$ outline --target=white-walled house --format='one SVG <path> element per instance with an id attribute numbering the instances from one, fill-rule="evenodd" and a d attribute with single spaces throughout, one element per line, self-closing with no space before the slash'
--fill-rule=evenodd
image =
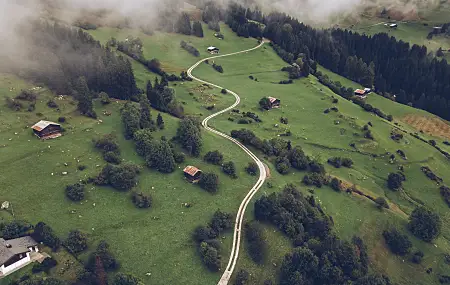
<path id="1" fill-rule="evenodd" d="M 30 255 L 34 252 L 39 252 L 38 244 L 35 240 L 28 236 L 23 237 L 9 240 L 6 240 L 0 237 L 0 278 L 5 276 L 27 265 L 32 262 Z"/>

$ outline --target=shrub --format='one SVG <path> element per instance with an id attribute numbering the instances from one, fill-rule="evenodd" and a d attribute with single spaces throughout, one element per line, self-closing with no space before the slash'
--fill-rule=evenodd
<path id="1" fill-rule="evenodd" d="M 327 184 L 327 181 L 323 174 L 317 173 L 313 173 L 305 175 L 302 181 L 305 185 L 309 186 L 313 185 L 319 188 L 320 188 L 325 184 Z"/>
<path id="2" fill-rule="evenodd" d="M 121 160 L 120 156 L 117 152 L 109 151 L 104 153 L 103 152 L 103 157 L 106 162 L 114 164 L 120 164 Z"/>
<path id="3" fill-rule="evenodd" d="M 218 165 L 222 164 L 223 160 L 223 154 L 217 150 L 213 151 L 209 151 L 204 157 L 204 161 L 205 161 L 212 164 L 217 165 Z"/>
<path id="4" fill-rule="evenodd" d="M 383 197 L 377 197 L 374 201 L 377 205 L 377 207 L 381 210 L 383 208 L 389 209 L 389 206 L 385 198 Z"/>
<path id="5" fill-rule="evenodd" d="M 219 179 L 218 180 L 218 175 L 214 173 L 203 173 L 200 179 L 199 184 L 201 188 L 211 193 L 216 193 L 218 189 Z"/>
<path id="6" fill-rule="evenodd" d="M 338 192 L 342 191 L 341 181 L 335 177 L 331 180 L 330 184 L 331 188 L 336 191 Z"/>
<path id="7" fill-rule="evenodd" d="M 256 176 L 258 172 L 258 168 L 259 169 L 256 163 L 254 162 L 250 162 L 246 168 L 245 169 L 247 173 L 253 176 Z"/>
<path id="8" fill-rule="evenodd" d="M 288 173 L 291 166 L 289 159 L 286 157 L 277 157 L 276 161 L 275 162 L 275 166 L 277 171 L 281 174 L 286 174 Z"/>
<path id="9" fill-rule="evenodd" d="M 27 109 L 28 112 L 33 112 L 34 111 L 36 107 L 35 108 L 35 103 L 30 103 Z"/>
<path id="10" fill-rule="evenodd" d="M 220 65 L 216 65 L 218 64 L 213 63 L 213 68 L 220 73 L 223 73 L 224 71 L 222 66 Z"/>
<path id="11" fill-rule="evenodd" d="M 96 185 L 109 185 L 116 189 L 120 191 L 127 191 L 134 187 L 137 183 L 137 177 L 141 169 L 136 165 L 129 163 L 124 163 L 119 165 L 113 165 L 109 164 L 104 167 L 99 175 L 95 180 Z"/>
<path id="12" fill-rule="evenodd" d="M 173 155 L 175 162 L 179 164 L 184 162 L 185 160 L 185 155 L 181 152 L 174 152 Z"/>
<path id="13" fill-rule="evenodd" d="M 248 284 L 250 277 L 249 273 L 245 270 L 242 269 L 237 273 L 235 281 L 235 285 L 244 285 Z"/>
<path id="14" fill-rule="evenodd" d="M 111 103 L 111 100 L 108 94 L 104 92 L 102 92 L 99 94 L 100 102 L 104 105 L 106 105 Z"/>
<path id="15" fill-rule="evenodd" d="M 284 124 L 288 124 L 288 118 L 284 117 L 280 117 L 280 122 Z"/>
<path id="16" fill-rule="evenodd" d="M 66 118 L 61 116 L 61 117 L 58 118 L 58 122 L 60 123 L 64 123 L 66 120 Z"/>
<path id="17" fill-rule="evenodd" d="M 66 188 L 66 196 L 72 201 L 76 202 L 81 201 L 84 199 L 85 195 L 84 190 L 85 192 L 85 185 L 80 183 L 76 183 L 72 185 L 68 185 Z"/>
<path id="18" fill-rule="evenodd" d="M 80 253 L 81 252 L 87 249 L 87 235 L 83 233 L 78 230 L 74 230 L 69 233 L 68 237 L 64 243 L 64 244 L 69 251 L 70 252 L 74 254 Z"/>
<path id="19" fill-rule="evenodd" d="M 0 223 L 0 229 L 3 235 L 2 237 L 7 240 L 9 239 L 13 239 L 21 237 L 26 236 L 29 231 L 33 228 L 33 226 L 27 222 L 19 220 L 14 220 L 10 222 L 5 224 L 4 222 Z"/>
<path id="20" fill-rule="evenodd" d="M 117 273 L 114 278 L 113 283 L 112 285 L 134 285 L 143 284 L 139 279 L 132 275 L 131 274 Z"/>
<path id="21" fill-rule="evenodd" d="M 16 99 L 33 102 L 36 101 L 37 97 L 37 94 L 35 92 L 27 90 L 21 90 L 21 92 L 14 98 Z"/>
<path id="22" fill-rule="evenodd" d="M 315 160 L 311 160 L 309 164 L 310 170 L 311 172 L 320 173 L 318 174 L 323 174 L 325 173 L 325 169 L 323 165 L 319 162 Z"/>
<path id="23" fill-rule="evenodd" d="M 97 259 L 100 259 L 102 265 L 105 271 L 110 272 L 108 271 L 113 271 L 118 269 L 120 265 L 113 254 L 110 252 L 109 245 L 106 241 L 100 241 L 95 251 L 90 254 L 86 266 L 86 268 L 92 272 L 96 272 L 97 269 L 98 271 L 97 265 L 98 267 Z"/>
<path id="24" fill-rule="evenodd" d="M 57 235 L 54 233 L 51 227 L 42 222 L 40 222 L 35 225 L 34 230 L 32 236 L 35 241 L 42 243 L 47 246 L 51 248 L 54 252 L 55 251 L 60 247 L 61 242 Z"/>
<path id="25" fill-rule="evenodd" d="M 390 173 L 388 177 L 388 181 L 387 181 L 389 189 L 396 191 L 398 191 L 402 186 L 402 182 L 406 180 L 404 175 L 401 173 Z"/>
<path id="26" fill-rule="evenodd" d="M 423 258 L 424 254 L 422 251 L 418 251 L 416 252 L 412 255 L 411 261 L 414 263 L 419 264 L 420 264 Z"/>
<path id="27" fill-rule="evenodd" d="M 436 238 L 441 233 L 442 222 L 438 214 L 430 210 L 423 207 L 419 207 L 412 211 L 410 216 L 410 220 L 408 225 L 411 232 L 417 237 L 427 242 L 430 242 Z"/>
<path id="28" fill-rule="evenodd" d="M 253 261 L 259 264 L 263 264 L 266 258 L 267 252 L 267 246 L 262 227 L 258 222 L 254 221 L 245 225 L 245 235 L 248 246 L 247 245 L 248 252 Z"/>
<path id="29" fill-rule="evenodd" d="M 392 229 L 388 231 L 386 229 L 383 233 L 383 236 L 386 242 L 386 243 L 390 249 L 394 254 L 403 255 L 408 254 L 412 246 L 412 244 L 410 240 L 409 240 L 407 236 L 401 233 L 396 229 Z"/>
<path id="30" fill-rule="evenodd" d="M 85 165 L 78 165 L 77 169 L 80 171 L 82 171 L 86 169 L 88 167 Z"/>
<path id="31" fill-rule="evenodd" d="M 440 187 L 440 193 L 443 198 L 449 207 L 450 207 L 450 188 L 444 185 Z"/>
<path id="32" fill-rule="evenodd" d="M 201 257 L 201 258 L 203 262 L 210 271 L 216 272 L 220 270 L 221 264 L 221 257 L 217 249 L 206 242 L 201 242 L 199 250 Z"/>
<path id="33" fill-rule="evenodd" d="M 5 100 L 7 107 L 15 111 L 20 111 L 23 107 L 22 103 L 7 96 L 5 96 Z"/>
<path id="34" fill-rule="evenodd" d="M 152 197 L 149 195 L 144 195 L 141 191 L 140 193 L 134 192 L 132 194 L 132 201 L 134 205 L 138 208 L 147 208 L 151 207 L 152 201 Z"/>
<path id="35" fill-rule="evenodd" d="M 47 257 L 40 263 L 35 263 L 32 268 L 32 272 L 35 274 L 37 273 L 44 272 L 48 274 L 51 268 L 55 267 L 57 265 L 57 261 L 51 257 Z"/>
<path id="36" fill-rule="evenodd" d="M 180 44 L 181 48 L 185 49 L 187 51 L 196 57 L 200 56 L 200 53 L 194 46 L 190 45 L 184 41 L 181 41 Z"/>
<path id="37" fill-rule="evenodd" d="M 333 104 L 337 104 L 338 103 L 338 99 L 337 98 L 333 98 L 332 101 Z"/>
<path id="38" fill-rule="evenodd" d="M 47 103 L 47 106 L 51 108 L 58 108 L 58 106 L 56 102 L 54 100 L 50 99 Z"/>
<path id="39" fill-rule="evenodd" d="M 228 93 L 226 89 L 222 89 L 221 92 L 223 94 L 227 94 Z"/>
<path id="40" fill-rule="evenodd" d="M 217 210 L 214 214 L 209 225 L 210 228 L 217 234 L 219 234 L 226 230 L 228 230 L 232 228 L 233 224 L 233 215 L 229 213 L 223 212 L 219 210 Z"/>
<path id="41" fill-rule="evenodd" d="M 236 168 L 234 162 L 230 161 L 228 162 L 223 164 L 222 167 L 222 171 L 226 174 L 233 178 L 237 178 L 236 172 Z"/>

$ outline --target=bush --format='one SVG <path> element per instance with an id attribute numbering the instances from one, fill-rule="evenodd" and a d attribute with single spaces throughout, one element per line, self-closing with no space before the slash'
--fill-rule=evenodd
<path id="1" fill-rule="evenodd" d="M 259 264 L 263 264 L 266 258 L 267 252 L 267 245 L 261 225 L 257 221 L 245 224 L 245 234 L 246 240 L 248 244 L 247 246 L 248 252 L 253 261 Z"/>
<path id="2" fill-rule="evenodd" d="M 422 207 L 418 207 L 412 212 L 410 216 L 410 220 L 408 225 L 411 232 L 417 237 L 427 242 L 430 242 L 436 238 L 437 238 L 441 231 L 442 222 L 438 214 L 428 209 Z"/>
<path id="3" fill-rule="evenodd" d="M 111 100 L 108 94 L 104 92 L 102 92 L 99 94 L 100 102 L 104 105 L 106 105 L 111 103 Z"/>
<path id="4" fill-rule="evenodd" d="M 173 155 L 175 162 L 179 164 L 184 162 L 185 160 L 185 155 L 181 152 L 174 152 Z"/>
<path id="5" fill-rule="evenodd" d="M 131 274 L 117 273 L 114 278 L 112 285 L 134 285 L 143 284 L 139 279 L 132 275 Z"/>
<path id="6" fill-rule="evenodd" d="M 7 106 L 12 110 L 16 111 L 20 111 L 23 107 L 22 103 L 19 102 L 19 101 L 9 98 L 11 97 L 5 96 L 5 101 Z"/>
<path id="7" fill-rule="evenodd" d="M 217 71 L 221 73 L 225 72 L 224 71 L 222 66 L 220 65 L 216 65 L 218 64 L 213 63 L 213 68 Z"/>
<path id="8" fill-rule="evenodd" d="M 200 56 L 200 53 L 194 46 L 190 45 L 184 41 L 181 41 L 180 44 L 181 48 L 185 49 L 187 51 L 191 54 L 195 56 L 196 57 Z"/>
<path id="9" fill-rule="evenodd" d="M 284 124 L 288 124 L 288 118 L 284 117 L 280 117 L 280 122 Z"/>
<path id="10" fill-rule="evenodd" d="M 51 108 L 57 108 L 59 107 L 55 101 L 51 99 L 47 102 L 47 106 Z"/>
<path id="11" fill-rule="evenodd" d="M 223 164 L 222 167 L 222 171 L 226 174 L 233 178 L 237 178 L 236 172 L 236 168 L 234 162 L 230 161 L 228 162 Z"/>
<path id="12" fill-rule="evenodd" d="M 80 183 L 75 183 L 77 184 L 69 185 L 66 188 L 66 195 L 71 201 L 78 202 L 83 200 L 85 196 L 85 192 L 84 194 L 85 189 L 85 185 Z"/>
<path id="13" fill-rule="evenodd" d="M 97 268 L 97 259 L 100 259 L 102 265 L 105 271 L 110 272 L 118 269 L 120 265 L 113 254 L 110 252 L 109 245 L 106 241 L 100 241 L 95 251 L 90 254 L 85 268 L 92 272 L 96 272 L 96 270 L 100 270 Z"/>
<path id="14" fill-rule="evenodd" d="M 219 210 L 217 210 L 214 214 L 209 225 L 209 226 L 217 235 L 223 232 L 224 231 L 231 229 L 233 225 L 233 215 L 229 213 L 223 212 Z"/>
<path id="15" fill-rule="evenodd" d="M 315 186 L 319 188 L 320 188 L 324 185 L 327 184 L 327 181 L 323 174 L 317 173 L 313 173 L 305 175 L 302 181 L 305 185 L 310 186 L 314 185 Z"/>
<path id="16" fill-rule="evenodd" d="M 57 235 L 54 233 L 51 227 L 42 222 L 40 222 L 35 225 L 34 230 L 31 236 L 32 236 L 35 241 L 42 243 L 47 246 L 51 248 L 54 252 L 55 251 L 60 247 L 61 242 Z"/>
<path id="17" fill-rule="evenodd" d="M 283 175 L 288 173 L 291 166 L 289 159 L 286 157 L 277 157 L 276 161 L 275 162 L 275 166 L 277 171 L 281 174 L 283 174 Z"/>
<path id="18" fill-rule="evenodd" d="M 338 192 L 342 191 L 341 181 L 335 177 L 331 180 L 331 181 L 330 185 L 332 189 Z"/>
<path id="19" fill-rule="evenodd" d="M 333 158 L 328 159 L 328 163 L 336 168 L 340 168 L 342 166 L 349 168 L 351 168 L 353 164 L 353 161 L 349 158 L 335 157 L 331 157 Z"/>
<path id="20" fill-rule="evenodd" d="M 449 207 L 450 207 L 450 188 L 444 185 L 440 187 L 440 193 L 443 198 Z"/>
<path id="21" fill-rule="evenodd" d="M 218 189 L 219 179 L 218 180 L 218 175 L 214 173 L 203 173 L 200 179 L 199 184 L 201 188 L 211 193 L 216 193 Z"/>
<path id="22" fill-rule="evenodd" d="M 199 250 L 203 263 L 205 264 L 208 269 L 214 272 L 218 272 L 220 270 L 221 264 L 221 258 L 220 254 L 216 248 L 210 245 L 206 242 L 201 242 Z"/>
<path id="23" fill-rule="evenodd" d="M 47 257 L 40 263 L 35 263 L 32 268 L 32 272 L 35 274 L 37 273 L 44 272 L 48 274 L 51 268 L 55 267 L 57 265 L 57 261 L 51 257 Z"/>
<path id="24" fill-rule="evenodd" d="M 256 163 L 254 162 L 250 162 L 246 168 L 245 169 L 247 173 L 253 176 L 256 176 L 257 174 L 259 169 Z"/>
<path id="25" fill-rule="evenodd" d="M 227 94 L 228 93 L 226 89 L 222 89 L 221 92 L 223 94 Z"/>
<path id="26" fill-rule="evenodd" d="M 388 186 L 388 188 L 392 190 L 397 191 L 402 187 L 402 182 L 406 180 L 404 175 L 401 173 L 390 173 L 388 177 L 388 182 L 387 180 Z"/>
<path id="27" fill-rule="evenodd" d="M 132 194 L 132 201 L 134 205 L 138 208 L 147 208 L 151 207 L 152 201 L 152 197 L 149 195 L 144 195 L 141 191 L 140 193 L 134 192 Z"/>
<path id="28" fill-rule="evenodd" d="M 35 92 L 27 90 L 21 90 L 21 92 L 14 98 L 16 99 L 33 102 L 36 101 L 37 97 L 37 94 Z"/>
<path id="29" fill-rule="evenodd" d="M 213 151 L 209 151 L 204 157 L 204 161 L 205 161 L 212 164 L 217 165 L 218 165 L 222 164 L 223 160 L 223 154 L 217 150 Z"/>
<path id="30" fill-rule="evenodd" d="M 424 254 L 422 251 L 418 251 L 414 253 L 411 259 L 411 260 L 413 263 L 420 264 L 423 258 Z"/>
<path id="31" fill-rule="evenodd" d="M 383 197 L 377 197 L 374 201 L 377 205 L 377 207 L 381 210 L 383 208 L 389 209 L 389 206 L 385 198 Z"/>
<path id="32" fill-rule="evenodd" d="M 64 123 L 66 120 L 66 118 L 64 117 L 59 117 L 58 120 L 59 123 Z"/>
<path id="33" fill-rule="evenodd" d="M 245 270 L 241 270 L 237 273 L 235 281 L 235 285 L 244 285 L 248 284 L 250 277 L 249 273 Z"/>
<path id="34" fill-rule="evenodd" d="M 113 151 L 103 152 L 103 157 L 106 162 L 114 164 L 120 164 L 121 161 L 120 154 L 119 154 L 116 152 Z"/>
<path id="35" fill-rule="evenodd" d="M 385 230 L 383 233 L 383 236 L 386 242 L 386 243 L 390 249 L 394 254 L 403 255 L 408 254 L 412 246 L 412 244 L 410 240 L 409 240 L 407 236 L 401 233 L 396 229 L 392 229 L 388 231 Z"/>
<path id="36" fill-rule="evenodd" d="M 80 171 L 82 171 L 86 169 L 88 167 L 85 165 L 78 165 L 77 169 Z"/>
<path id="37" fill-rule="evenodd" d="M 64 243 L 64 244 L 69 251 L 70 252 L 74 254 L 77 254 L 87 249 L 87 235 L 83 233 L 78 230 L 74 230 L 69 233 L 68 237 Z"/>
<path id="38" fill-rule="evenodd" d="M 110 185 L 114 188 L 120 191 L 127 191 L 134 187 L 137 183 L 137 177 L 141 169 L 136 165 L 129 163 L 124 163 L 119 165 L 113 165 L 109 164 L 104 167 L 99 175 L 95 180 L 96 185 Z"/>

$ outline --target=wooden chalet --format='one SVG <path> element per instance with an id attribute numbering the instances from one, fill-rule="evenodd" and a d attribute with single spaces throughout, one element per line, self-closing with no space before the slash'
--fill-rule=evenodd
<path id="1" fill-rule="evenodd" d="M 40 138 L 45 140 L 46 139 L 56 138 L 61 136 L 62 129 L 60 124 L 54 123 L 55 122 L 41 120 L 30 128 L 34 129 L 33 130 L 34 134 Z"/>
<path id="2" fill-rule="evenodd" d="M 183 171 L 184 173 L 185 178 L 192 183 L 195 183 L 199 181 L 202 174 L 202 171 L 197 168 L 198 167 L 190 166 L 186 166 Z"/>
<path id="3" fill-rule="evenodd" d="M 368 96 L 366 95 L 371 92 L 371 89 L 367 88 L 363 89 L 365 90 L 360 89 L 356 89 L 353 94 L 359 98 L 364 99 Z"/>
<path id="4" fill-rule="evenodd" d="M 280 103 L 281 103 L 279 99 L 272 97 L 267 97 L 269 100 L 270 104 L 270 108 L 278 108 L 280 107 Z"/>

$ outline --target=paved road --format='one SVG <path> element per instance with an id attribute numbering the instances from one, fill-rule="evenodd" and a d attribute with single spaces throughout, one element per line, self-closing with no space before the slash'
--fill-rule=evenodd
<path id="1" fill-rule="evenodd" d="M 218 284 L 219 285 L 227 285 L 234 270 L 234 269 L 239 256 L 239 251 L 240 247 L 242 226 L 245 211 L 251 199 L 263 184 L 266 178 L 266 171 L 263 163 L 259 160 L 257 156 L 253 153 L 241 143 L 235 139 L 208 126 L 208 121 L 213 118 L 234 108 L 240 103 L 240 99 L 239 95 L 232 91 L 227 89 L 228 94 L 232 94 L 236 99 L 235 103 L 229 107 L 222 110 L 209 116 L 202 121 L 202 125 L 207 131 L 211 132 L 231 141 L 238 146 L 248 155 L 253 159 L 258 166 L 260 175 L 255 185 L 250 190 L 241 203 L 237 212 L 234 230 L 232 248 L 228 264 Z M 197 78 L 192 75 L 192 71 L 199 65 L 205 61 L 217 58 L 230 56 L 255 50 L 263 46 L 264 41 L 257 46 L 248 50 L 227 54 L 214 56 L 207 58 L 201 60 L 188 69 L 187 73 L 189 77 L 196 81 L 210 85 L 220 89 L 225 89 L 222 87 L 214 84 Z"/>

